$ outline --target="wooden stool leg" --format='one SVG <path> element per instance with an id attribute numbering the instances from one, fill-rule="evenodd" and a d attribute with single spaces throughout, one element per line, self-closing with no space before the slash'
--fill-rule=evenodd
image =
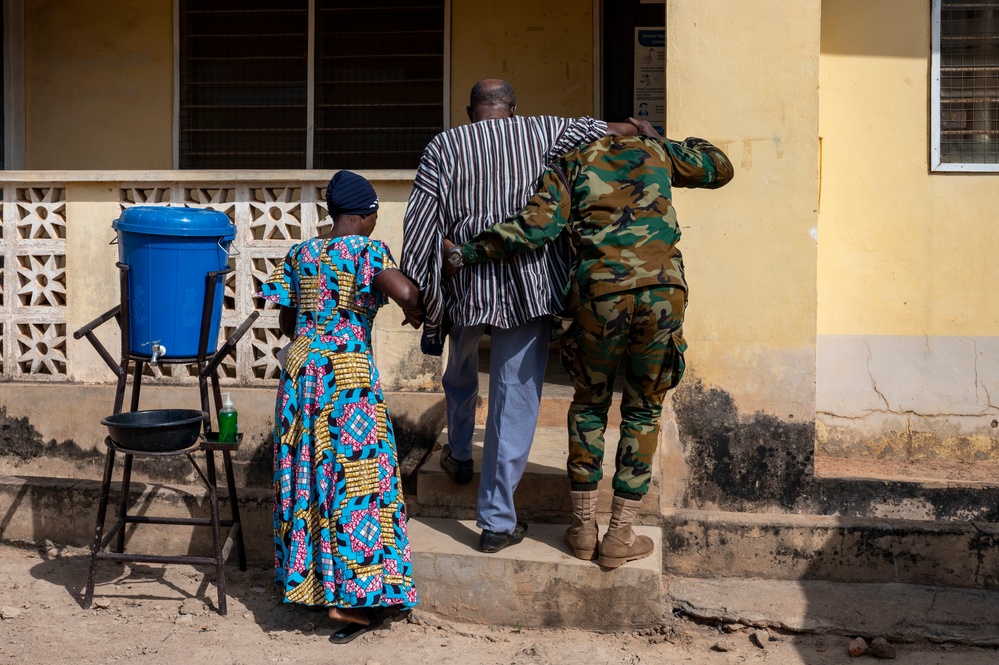
<path id="1" fill-rule="evenodd" d="M 91 560 L 83 605 L 83 609 L 90 609 L 92 604 L 96 577 L 97 555 L 102 549 L 101 545 L 102 541 L 112 475 L 114 465 L 115 451 L 108 446 L 102 484 L 102 490 L 99 502 L 93 541 L 91 551 Z"/>

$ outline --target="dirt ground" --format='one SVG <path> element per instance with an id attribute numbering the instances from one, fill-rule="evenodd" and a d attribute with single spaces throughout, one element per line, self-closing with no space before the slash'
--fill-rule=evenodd
<path id="1" fill-rule="evenodd" d="M 446 622 L 419 609 L 346 645 L 332 645 L 327 639 L 335 626 L 323 613 L 278 603 L 271 591 L 271 569 L 257 565 L 242 573 L 233 564 L 227 568 L 228 616 L 222 618 L 213 610 L 217 597 L 211 572 L 190 566 L 99 563 L 94 608 L 85 611 L 80 607 L 90 559 L 87 550 L 46 545 L 41 548 L 0 544 L 0 663 L 105 663 L 254 665 L 260 663 L 339 663 L 365 665 L 422 663 L 475 665 L 688 663 L 692 665 L 750 663 L 827 665 L 876 662 L 871 655 L 853 659 L 846 653 L 850 637 L 831 635 L 756 634 L 753 629 L 700 625 L 678 617 L 657 630 L 603 634 L 572 630 L 533 630 Z M 925 643 L 896 645 L 899 663 L 910 665 L 984 665 L 999 661 L 997 650 Z"/>

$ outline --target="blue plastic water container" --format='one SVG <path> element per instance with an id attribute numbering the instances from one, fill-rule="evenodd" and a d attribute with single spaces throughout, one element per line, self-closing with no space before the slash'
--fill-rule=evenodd
<path id="1" fill-rule="evenodd" d="M 137 206 L 126 209 L 112 225 L 118 234 L 119 261 L 128 266 L 128 284 L 130 311 L 130 353 L 140 356 L 151 356 L 154 343 L 163 347 L 160 358 L 192 358 L 197 356 L 200 337 L 207 279 L 208 273 L 227 269 L 229 245 L 237 230 L 226 214 L 213 210 L 159 206 Z M 220 276 L 215 287 L 210 320 L 207 355 L 217 350 L 225 276 Z"/>

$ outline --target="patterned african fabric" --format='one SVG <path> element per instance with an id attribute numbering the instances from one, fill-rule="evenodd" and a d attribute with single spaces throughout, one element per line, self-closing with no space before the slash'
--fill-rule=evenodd
<path id="1" fill-rule="evenodd" d="M 576 255 L 572 284 L 579 291 L 569 297 L 572 308 L 595 297 L 644 287 L 663 286 L 687 289 L 681 254 L 677 246 L 681 234 L 672 202 L 672 187 L 717 188 L 732 180 L 733 167 L 722 151 L 703 139 L 689 138 L 681 142 L 642 136 L 609 136 L 572 151 L 559 159 L 545 172 L 537 193 L 520 213 L 481 233 L 462 245 L 461 252 L 466 262 L 477 263 L 529 252 L 560 236 L 567 229 Z"/>
<path id="2" fill-rule="evenodd" d="M 337 607 L 414 606 L 418 601 L 413 579 L 411 557 L 394 435 L 371 350 L 371 329 L 376 310 L 388 300 L 372 283 L 381 271 L 397 267 L 385 243 L 353 235 L 329 239 L 315 238 L 295 245 L 258 293 L 263 299 L 298 310 L 296 337 L 288 350 L 278 389 L 275 418 L 274 475 L 274 506 L 275 574 L 285 602 Z"/>
<path id="3" fill-rule="evenodd" d="M 516 117 L 484 120 L 457 127 L 437 135 L 424 150 L 405 214 L 401 269 L 421 287 L 425 315 L 424 336 L 439 348 L 443 342 L 442 322 L 446 312 L 453 323 L 465 326 L 486 324 L 508 329 L 544 315 L 557 314 L 563 309 L 563 294 L 571 261 L 567 243 L 553 243 L 534 254 L 467 268 L 448 280 L 441 280 L 441 251 L 443 237 L 458 243 L 521 209 L 536 190 L 538 178 L 553 160 L 580 145 L 605 136 L 607 124 L 590 117 L 571 119 L 549 116 Z"/>

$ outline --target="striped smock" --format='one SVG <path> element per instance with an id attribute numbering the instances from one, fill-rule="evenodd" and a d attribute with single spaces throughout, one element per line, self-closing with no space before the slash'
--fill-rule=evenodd
<path id="1" fill-rule="evenodd" d="M 436 135 L 423 153 L 405 216 L 401 269 L 421 286 L 425 313 L 425 347 L 439 352 L 443 344 L 442 323 L 445 311 L 454 324 L 466 326 L 486 324 L 508 329 L 540 316 L 559 313 L 563 308 L 570 261 L 567 241 L 550 243 L 535 253 L 468 267 L 447 281 L 441 277 L 441 246 L 445 237 L 459 245 L 493 224 L 520 210 L 536 190 L 539 178 L 550 162 L 581 144 L 592 142 L 607 134 L 606 122 L 587 117 L 572 119 L 544 116 L 483 120 Z"/>

